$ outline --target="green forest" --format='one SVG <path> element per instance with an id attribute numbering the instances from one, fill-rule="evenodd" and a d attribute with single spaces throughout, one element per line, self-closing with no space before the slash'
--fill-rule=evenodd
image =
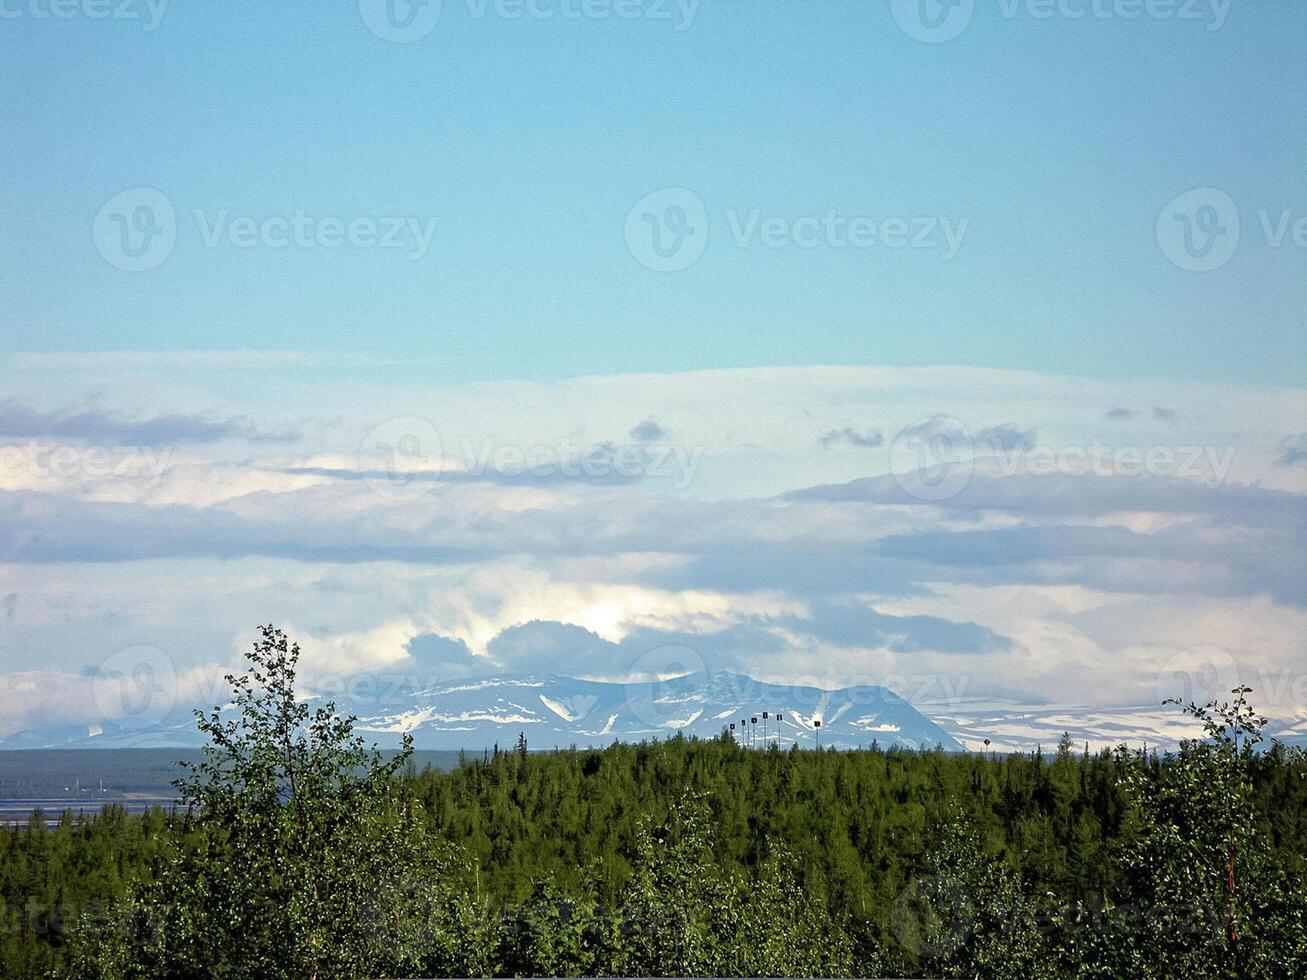
<path id="1" fill-rule="evenodd" d="M 729 738 L 612 745 L 604 750 L 531 751 L 525 740 L 464 759 L 453 771 L 417 770 L 409 754 L 374 753 L 331 708 L 311 709 L 294 694 L 297 647 L 269 626 L 234 685 L 238 713 L 197 717 L 210 745 L 178 780 L 184 810 L 130 816 L 114 806 L 49 827 L 41 815 L 0 835 L 0 974 L 6 977 L 725 976 L 1065 977 L 1307 977 L 1307 764 L 1301 751 L 1265 743 L 1246 687 L 1211 705 L 1174 705 L 1202 721 L 1208 736 L 1169 754 L 1087 750 L 1064 739 L 1054 752 L 1000 756 L 873 748 L 865 751 L 747 750 Z"/>

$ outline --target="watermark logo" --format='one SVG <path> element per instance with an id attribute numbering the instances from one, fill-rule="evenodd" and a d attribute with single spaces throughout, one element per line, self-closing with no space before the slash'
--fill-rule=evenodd
<path id="1" fill-rule="evenodd" d="M 1182 650 L 1174 654 L 1163 663 L 1157 674 L 1155 692 L 1159 702 L 1168 698 L 1178 698 L 1182 701 L 1203 705 L 1213 700 L 1226 699 L 1239 682 L 1239 672 L 1234 659 L 1226 649 L 1213 645 L 1199 645 Z"/>
<path id="2" fill-rule="evenodd" d="M 242 250 L 335 249 L 382 250 L 401 252 L 408 261 L 418 262 L 427 256 L 436 234 L 438 218 L 428 215 L 313 215 L 296 206 L 281 213 L 255 215 L 233 213 L 229 208 L 195 208 L 192 213 L 200 246 L 208 249 L 231 248 Z M 100 253 L 113 267 L 130 272 L 146 271 L 160 266 L 175 250 L 179 228 L 173 203 L 159 191 L 148 188 L 138 188 L 118 194 L 103 205 L 93 221 L 93 238 Z"/>
<path id="3" fill-rule="evenodd" d="M 123 191 L 106 201 L 93 221 L 93 236 L 95 244 L 102 257 L 115 268 L 129 272 L 144 272 L 158 267 L 171 255 L 176 241 L 176 215 L 171 201 L 158 190 L 142 187 Z"/>
<path id="4" fill-rule="evenodd" d="M 946 957 L 961 947 L 968 938 L 977 915 L 977 903 L 965 883 L 948 876 L 931 875 L 912 880 L 897 898 L 891 914 L 892 928 L 902 947 L 919 957 Z"/>
<path id="5" fill-rule="evenodd" d="M 93 697 L 101 719 L 132 727 L 141 727 L 159 723 L 166 719 L 175 704 L 177 695 L 177 675 L 172 659 L 161 649 L 147 644 L 121 649 L 101 664 L 95 674 L 93 684 Z"/>
<path id="6" fill-rule="evenodd" d="M 968 485 L 974 468 L 972 438 L 965 425 L 956 419 L 940 414 L 920 421 L 901 430 L 890 445 L 890 472 L 902 490 L 919 501 L 938 501 L 953 497 Z"/>
<path id="7" fill-rule="evenodd" d="M 969 25 L 974 12 L 975 0 L 891 0 L 891 11 L 894 19 L 901 30 L 911 38 L 926 43 L 939 43 L 951 40 L 960 35 Z"/>
<path id="8" fill-rule="evenodd" d="M 649 269 L 660 272 L 674 272 L 684 270 L 697 262 L 705 251 L 708 239 L 708 215 L 703 201 L 696 193 L 684 188 L 666 188 L 644 196 L 628 213 L 625 226 L 626 243 L 634 258 Z"/>
<path id="9" fill-rule="evenodd" d="M 372 33 L 384 41 L 403 44 L 418 41 L 429 35 L 435 28 L 440 18 L 442 9 L 441 0 L 359 0 L 359 8 L 363 21 Z"/>
<path id="10" fill-rule="evenodd" d="M 931 251 L 943 260 L 953 259 L 961 249 L 970 225 L 970 218 L 934 215 L 887 215 L 877 217 L 834 209 L 793 217 L 751 209 L 726 208 L 723 213 L 732 243 L 738 248 L 794 249 L 804 251 L 819 249 L 878 249 Z M 625 234 L 630 253 L 646 267 L 660 272 L 676 272 L 692 266 L 703 254 L 708 243 L 710 218 L 702 198 L 685 188 L 667 188 L 643 197 L 626 215 Z"/>
<path id="11" fill-rule="evenodd" d="M 573 721 L 585 718 L 599 701 L 595 695 L 575 695 L 561 699 L 561 705 Z"/>
<path id="12" fill-rule="evenodd" d="M 1187 190 L 1169 202 L 1159 214 L 1156 225 L 1157 242 L 1164 256 L 1180 269 L 1193 272 L 1212 271 L 1225 265 L 1236 252 L 1240 235 L 1240 220 L 1237 206 L 1228 194 L 1216 188 L 1204 187 Z"/>
<path id="13" fill-rule="evenodd" d="M 440 434 L 428 419 L 412 416 L 391 418 L 369 432 L 360 445 L 357 458 L 359 468 L 368 487 L 384 498 L 396 501 L 414 501 L 428 494 L 434 487 L 441 471 L 442 460 Z"/>
<path id="14" fill-rule="evenodd" d="M 683 645 L 665 645 L 651 649 L 636 660 L 630 669 L 633 680 L 626 685 L 626 701 L 633 714 L 642 722 L 652 727 L 662 729 L 674 729 L 690 725 L 701 716 L 701 704 L 678 696 L 679 688 L 669 686 L 667 681 L 706 670 L 704 660 L 695 649 Z"/>

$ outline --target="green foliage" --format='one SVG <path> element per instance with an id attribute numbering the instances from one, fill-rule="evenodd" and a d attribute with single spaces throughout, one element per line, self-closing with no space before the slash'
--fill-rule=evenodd
<path id="1" fill-rule="evenodd" d="M 1127 901 L 1104 908 L 1098 928 L 1088 933 L 1074 957 L 1088 976 L 1276 978 L 1307 975 L 1307 897 L 1301 877 L 1293 877 L 1268 842 L 1256 804 L 1257 751 L 1266 721 L 1248 703 L 1249 687 L 1235 688 L 1233 701 L 1213 701 L 1203 706 L 1190 703 L 1184 709 L 1202 724 L 1207 738 L 1183 745 L 1179 754 L 1162 762 L 1142 757 L 1123 759 L 1123 785 L 1132 803 L 1133 830 L 1122 850 Z M 1302 778 L 1301 756 L 1294 761 Z"/>
<path id="2" fill-rule="evenodd" d="M 504 920 L 502 969 L 508 975 L 547 976 L 850 976 L 854 970 L 853 945 L 841 925 L 805 892 L 797 861 L 781 846 L 760 868 L 757 877 L 723 876 L 711 858 L 712 827 L 710 809 L 700 797 L 690 793 L 675 804 L 665 821 L 657 826 L 642 820 L 633 843 L 632 871 L 615 902 L 607 906 L 596 898 L 593 873 L 578 895 L 561 893 L 552 883 L 538 883 L 532 895 Z"/>
<path id="3" fill-rule="evenodd" d="M 860 957 L 843 916 L 829 912 L 822 896 L 805 888 L 799 860 L 784 844 L 773 844 L 771 856 L 761 865 L 755 881 L 737 875 L 730 880 L 730 901 L 718 909 L 714 929 L 727 940 L 715 964 L 713 976 L 816 977 L 871 975 L 879 974 L 880 952 L 873 947 L 862 949 Z"/>
<path id="4" fill-rule="evenodd" d="M 240 977 L 697 975 L 1019 977 L 1307 977 L 1307 766 L 1298 750 L 1259 747 L 1262 723 L 1240 688 L 1232 701 L 1185 708 L 1206 725 L 1206 737 L 1171 754 L 1080 752 L 1065 738 L 1055 753 L 995 757 L 907 751 L 821 752 L 747 751 L 729 739 L 612 746 L 602 751 L 528 752 L 524 735 L 512 750 L 467 759 L 454 771 L 413 773 L 408 751 L 389 761 L 368 749 L 330 705 L 312 712 L 293 692 L 298 650 L 270 626 L 252 652 L 249 675 L 232 678 L 234 707 L 197 718 L 210 747 L 179 783 L 187 812 L 129 817 L 115 807 L 94 818 L 68 817 L 49 830 L 42 819 L 0 833 L 0 976 Z"/>
<path id="5" fill-rule="evenodd" d="M 936 841 L 927 860 L 928 875 L 913 881 L 896 902 L 894 924 L 903 960 L 897 972 L 936 977 L 985 977 L 1000 980 L 1041 980 L 1058 976 L 1052 965 L 1052 950 L 1043 933 L 1038 910 L 1024 894 L 1019 877 L 1002 862 L 986 854 L 966 821 L 956 814 L 936 829 Z"/>
<path id="6" fill-rule="evenodd" d="M 107 977 L 340 977 L 464 967 L 460 942 L 432 943 L 465 915 L 457 895 L 442 887 L 448 856 L 429 834 L 413 800 L 401 794 L 395 776 L 408 761 L 409 749 L 387 763 L 352 733 L 352 724 L 328 704 L 312 712 L 294 693 L 298 649 L 270 625 L 250 654 L 250 674 L 227 677 L 235 692 L 233 717 L 197 714 L 199 728 L 210 740 L 204 756 L 177 785 L 184 803 L 195 814 L 186 827 L 194 836 L 147 886 L 135 889 L 114 929 L 88 932 L 82 971 Z"/>

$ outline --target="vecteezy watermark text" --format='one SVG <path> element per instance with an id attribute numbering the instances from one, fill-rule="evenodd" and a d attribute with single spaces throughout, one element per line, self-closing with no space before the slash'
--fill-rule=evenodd
<path id="1" fill-rule="evenodd" d="M 728 209 L 726 215 L 734 243 L 743 249 L 757 244 L 767 248 L 788 248 L 813 249 L 818 247 L 864 249 L 878 246 L 889 249 L 911 248 L 937 251 L 942 259 L 952 259 L 960 250 L 969 225 L 969 219 L 944 216 L 887 217 L 879 219 L 868 216 L 845 216 L 829 208 L 820 216 L 803 216 L 792 220 L 779 216 L 763 216 L 757 208 L 743 214 L 734 209 Z"/>
<path id="2" fill-rule="evenodd" d="M 313 215 L 298 206 L 276 214 L 237 214 L 225 208 L 192 210 L 200 246 L 211 249 L 228 247 L 242 250 L 343 249 L 401 251 L 409 261 L 419 261 L 427 255 L 436 234 L 437 217 L 413 215 Z M 127 272 L 146 272 L 163 264 L 175 250 L 179 235 L 179 221 L 171 199 L 155 188 L 137 187 L 114 195 L 100 208 L 92 224 L 93 241 L 101 255 L 111 266 Z"/>
<path id="3" fill-rule="evenodd" d="M 460 439 L 460 447 L 469 472 L 475 475 L 490 475 L 547 478 L 607 480 L 632 480 L 644 477 L 676 479 L 675 489 L 685 489 L 691 482 L 704 451 L 703 447 L 686 447 L 674 444 L 626 444 L 602 443 L 586 445 L 579 440 L 565 438 L 556 443 L 531 445 L 499 444 L 489 438 L 477 441 Z"/>
<path id="4" fill-rule="evenodd" d="M 732 243 L 738 248 L 799 249 L 905 250 L 932 253 L 948 261 L 960 252 L 970 224 L 969 218 L 938 215 L 875 215 L 846 213 L 830 208 L 818 213 L 789 217 L 754 208 L 726 208 L 722 215 Z M 657 272 L 677 272 L 692 266 L 703 256 L 709 241 L 711 220 L 707 204 L 694 192 L 681 186 L 656 190 L 637 201 L 627 213 L 624 232 L 628 251 L 643 265 Z"/>
<path id="5" fill-rule="evenodd" d="M 332 216 L 316 217 L 296 208 L 290 214 L 258 217 L 243 215 L 233 217 L 227 208 L 211 212 L 198 208 L 194 214 L 203 245 L 211 249 L 227 244 L 240 249 L 259 248 L 282 249 L 290 247 L 331 249 L 346 246 L 362 249 L 403 249 L 410 260 L 417 261 L 425 256 L 435 235 L 437 219 L 433 217 L 399 216 L 358 216 L 347 220 Z"/>
<path id="6" fill-rule="evenodd" d="M 908 495 L 922 501 L 944 501 L 964 491 L 978 467 L 993 477 L 1035 476 L 1172 477 L 1195 481 L 1213 487 L 1226 483 L 1237 452 L 1233 446 L 1156 444 L 1150 445 L 1110 444 L 1096 438 L 1087 443 L 1054 447 L 1037 444 L 1034 431 L 1025 432 L 1009 426 L 983 428 L 974 434 L 960 420 L 940 414 L 901 428 L 888 447 L 890 474 Z"/>
<path id="7" fill-rule="evenodd" d="M 1221 30 L 1232 6 L 1232 0 L 996 0 L 999 15 L 1010 22 L 1025 17 L 1036 22 L 1058 19 L 1073 21 L 1172 21 L 1199 24 L 1208 32 Z M 961 35 L 970 25 L 977 6 L 976 0 L 890 0 L 892 18 L 904 34 L 918 41 L 934 44 L 949 41 Z"/>
<path id="8" fill-rule="evenodd" d="M 91 20 L 141 21 L 143 32 L 152 32 L 160 25 L 169 0 L 0 0 L 0 20 L 28 19 L 33 20 L 70 20 L 80 18 Z"/>
<path id="9" fill-rule="evenodd" d="M 688 30 L 696 16 L 700 0 L 465 0 L 467 14 L 476 21 L 492 16 L 503 20 L 560 21 L 642 21 L 656 23 L 670 23 L 676 32 Z M 372 33 L 384 41 L 400 44 L 414 43 L 430 35 L 439 23 L 442 12 L 442 0 L 359 0 L 359 9 L 364 23 Z"/>
<path id="10" fill-rule="evenodd" d="M 472 480 L 511 484 L 584 483 L 621 483 L 644 479 L 670 480 L 677 491 L 688 488 L 694 479 L 705 448 L 660 441 L 618 444 L 610 441 L 590 443 L 568 436 L 554 442 L 526 443 L 462 437 L 455 443 L 445 441 L 431 420 L 416 416 L 402 416 L 389 419 L 370 430 L 361 441 L 357 456 L 358 471 L 375 493 L 392 500 L 414 500 L 432 491 L 438 484 Z"/>
<path id="11" fill-rule="evenodd" d="M 1225 483 L 1235 455 L 1235 448 L 1206 445 L 1156 445 L 1147 447 L 1124 445 L 1110 446 L 1098 439 L 1083 446 L 1068 446 L 1057 449 L 1041 446 L 1022 451 L 998 450 L 994 453 L 1000 475 L 1009 476 L 1020 474 L 1043 475 L 1154 476 L 1172 476 L 1199 481 L 1211 486 Z"/>
<path id="12" fill-rule="evenodd" d="M 0 446 L 0 474 L 22 472 L 32 475 L 63 480 L 121 478 L 144 475 L 152 486 L 158 483 L 171 464 L 173 449 L 165 447 L 122 447 L 82 446 L 50 443 L 32 440 L 24 444 Z"/>
<path id="13" fill-rule="evenodd" d="M 467 9 L 474 18 L 482 19 L 490 12 L 503 19 L 562 20 L 640 20 L 669 22 L 675 31 L 683 32 L 693 24 L 700 0 L 466 0 Z"/>

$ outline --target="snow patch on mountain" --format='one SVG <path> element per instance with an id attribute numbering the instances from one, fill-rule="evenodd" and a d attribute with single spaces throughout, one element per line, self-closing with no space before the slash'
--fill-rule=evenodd
<path id="1" fill-rule="evenodd" d="M 542 703 L 564 721 L 571 722 L 578 720 L 578 717 L 574 715 L 562 704 L 542 694 L 539 697 Z"/>
<path id="2" fill-rule="evenodd" d="M 702 709 L 700 709 L 691 714 L 688 718 L 682 719 L 672 719 L 664 723 L 667 728 L 678 729 L 686 728 L 694 724 L 704 713 Z"/>
<path id="3" fill-rule="evenodd" d="M 663 737 L 679 732 L 704 739 L 732 734 L 744 745 L 812 748 L 818 743 L 814 720 L 823 719 L 820 743 L 827 748 L 867 746 L 876 736 L 884 747 L 963 749 L 946 731 L 886 688 L 865 686 L 829 691 L 809 687 L 766 684 L 739 674 L 702 673 L 631 684 L 587 680 L 558 676 L 516 676 L 400 689 L 385 683 L 350 687 L 375 693 L 338 702 L 337 711 L 355 717 L 358 731 L 384 748 L 395 747 L 407 733 L 419 749 L 478 749 L 515 740 L 520 731 L 526 735 L 532 748 L 596 745 Z M 200 742 L 188 707 L 181 705 L 165 723 L 136 729 L 111 726 L 88 730 L 86 726 L 19 733 L 0 745 L 7 748 L 76 747 L 192 746 Z M 760 724 L 740 723 L 756 716 Z M 764 727 L 762 713 L 770 715 Z"/>

